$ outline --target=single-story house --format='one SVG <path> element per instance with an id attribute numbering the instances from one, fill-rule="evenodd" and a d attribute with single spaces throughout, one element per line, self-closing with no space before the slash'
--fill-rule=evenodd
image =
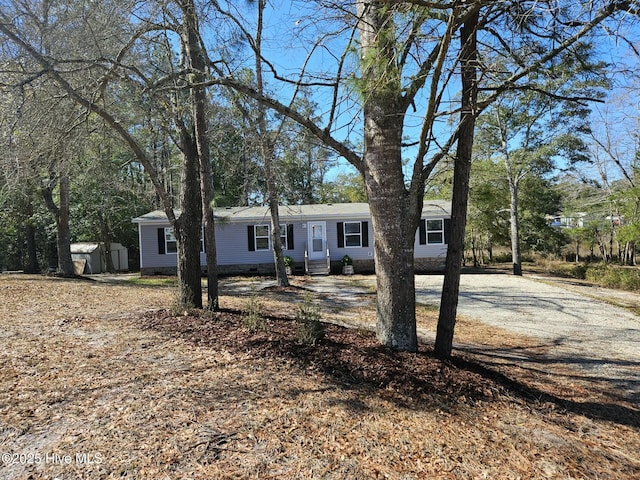
<path id="1" fill-rule="evenodd" d="M 75 269 L 77 274 L 97 274 L 107 272 L 106 255 L 110 254 L 116 271 L 128 271 L 129 267 L 128 260 L 128 249 L 119 243 L 111 243 L 110 251 L 107 252 L 104 243 L 96 242 L 81 242 L 71 244 L 71 254 Z"/>
<path id="2" fill-rule="evenodd" d="M 373 233 L 369 205 L 365 203 L 330 204 L 281 206 L 279 210 L 281 225 L 281 236 L 285 255 L 291 257 L 294 263 L 293 273 L 328 273 L 332 271 L 340 271 L 342 258 L 347 254 L 353 261 L 354 270 L 361 273 L 374 271 Z M 215 208 L 217 261 L 220 274 L 269 274 L 274 272 L 274 261 L 270 235 L 270 214 L 267 206 Z M 142 275 L 175 274 L 177 262 L 176 253 L 176 241 L 165 213 L 157 210 L 133 219 L 139 229 L 140 265 Z M 417 271 L 438 271 L 444 268 L 449 233 L 450 213 L 450 201 L 425 201 L 419 229 L 415 239 L 415 263 Z M 202 241 L 201 265 L 205 266 L 204 241 Z"/>
<path id="3" fill-rule="evenodd" d="M 549 226 L 557 228 L 569 229 L 574 228 L 580 228 L 584 227 L 585 222 L 587 214 L 583 212 L 579 212 L 571 215 L 563 214 L 551 215 L 547 216 L 547 221 Z"/>

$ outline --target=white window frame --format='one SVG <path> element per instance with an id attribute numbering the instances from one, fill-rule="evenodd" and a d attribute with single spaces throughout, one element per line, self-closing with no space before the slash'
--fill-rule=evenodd
<path id="1" fill-rule="evenodd" d="M 288 241 L 287 228 L 287 224 L 280 224 L 280 231 L 281 243 L 283 250 L 288 250 Z"/>
<path id="2" fill-rule="evenodd" d="M 174 234 L 172 227 L 165 227 L 164 230 L 165 254 L 177 254 L 177 241 Z M 172 246 L 170 249 L 170 244 Z"/>
<path id="3" fill-rule="evenodd" d="M 258 224 L 254 226 L 254 245 L 255 251 L 267 251 L 272 249 L 271 235 L 270 228 L 270 224 Z M 283 250 L 287 250 L 288 248 L 287 224 L 280 224 L 281 242 Z M 258 248 L 258 239 L 263 239 L 268 238 L 268 248 Z M 258 228 L 267 228 L 267 233 L 266 237 L 262 235 L 258 235 Z"/>
<path id="4" fill-rule="evenodd" d="M 254 225 L 254 243 L 255 251 L 266 251 L 271 250 L 270 225 L 266 224 L 260 224 L 258 225 Z M 266 227 L 266 235 L 258 235 L 258 230 Z M 263 246 L 259 246 L 259 239 L 264 241 L 265 237 L 267 242 L 266 248 Z"/>
<path id="5" fill-rule="evenodd" d="M 345 221 L 343 224 L 344 248 L 362 248 L 362 234 L 363 226 L 361 221 L 355 221 L 349 222 Z M 349 233 L 347 225 L 358 225 L 358 233 Z M 358 245 L 349 245 L 347 238 L 355 238 L 358 237 Z"/>
<path id="6" fill-rule="evenodd" d="M 425 224 L 427 245 L 440 245 L 444 244 L 444 219 L 426 219 Z M 432 223 L 431 227 L 433 227 L 433 222 L 440 222 L 439 228 L 430 228 L 430 223 Z M 432 235 L 439 235 L 439 241 L 432 241 L 431 238 Z"/>
<path id="7" fill-rule="evenodd" d="M 177 254 L 177 241 L 173 231 L 173 227 L 164 227 L 165 254 Z M 200 243 L 201 248 L 200 251 L 201 253 L 204 252 L 204 227 L 201 228 Z M 170 251 L 169 247 L 170 244 L 173 244 L 174 246 Z"/>

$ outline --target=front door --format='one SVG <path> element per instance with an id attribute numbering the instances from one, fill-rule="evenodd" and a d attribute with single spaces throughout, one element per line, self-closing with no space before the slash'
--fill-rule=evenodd
<path id="1" fill-rule="evenodd" d="M 308 254 L 310 260 L 316 260 L 325 258 L 326 252 L 326 222 L 310 222 L 307 224 L 308 238 Z"/>

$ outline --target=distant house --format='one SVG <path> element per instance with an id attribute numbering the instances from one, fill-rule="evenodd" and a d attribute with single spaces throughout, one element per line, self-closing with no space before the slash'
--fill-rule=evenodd
<path id="1" fill-rule="evenodd" d="M 107 272 L 106 255 L 110 254 L 116 271 L 128 271 L 129 267 L 128 260 L 128 252 L 127 248 L 118 243 L 111 243 L 111 248 L 109 252 L 106 251 L 104 243 L 92 242 L 71 243 L 71 254 L 75 269 L 77 274 L 97 274 Z"/>
<path id="2" fill-rule="evenodd" d="M 552 216 L 547 217 L 548 223 L 550 226 L 558 228 L 580 228 L 584 227 L 584 222 L 586 218 L 586 213 L 579 212 L 572 215 L 560 214 Z"/>
<path id="3" fill-rule="evenodd" d="M 281 223 L 280 229 L 284 253 L 294 260 L 294 273 L 326 273 L 339 271 L 343 255 L 351 257 L 356 272 L 373 272 L 375 267 L 371 218 L 368 203 L 336 204 L 281 206 L 279 210 Z M 215 210 L 217 259 L 219 274 L 269 274 L 275 271 L 270 230 L 270 215 L 267 206 L 219 208 Z M 140 265 L 142 275 L 175 274 L 177 264 L 176 241 L 164 211 L 154 211 L 131 220 L 139 227 Z M 421 221 L 415 240 L 415 263 L 417 271 L 436 271 L 444 269 L 450 220 L 450 201 L 427 201 L 424 206 Z M 204 242 L 202 242 L 201 265 L 205 266 Z"/>

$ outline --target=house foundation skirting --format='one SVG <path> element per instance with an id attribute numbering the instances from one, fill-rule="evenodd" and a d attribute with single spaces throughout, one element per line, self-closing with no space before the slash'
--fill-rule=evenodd
<path id="1" fill-rule="evenodd" d="M 446 257 L 442 257 L 432 258 L 416 258 L 414 261 L 414 268 L 416 273 L 424 273 L 443 272 L 445 269 L 446 261 Z"/>
<path id="2" fill-rule="evenodd" d="M 218 265 L 218 275 L 224 276 L 237 275 L 275 275 L 275 267 L 273 263 L 257 263 L 259 264 L 229 265 Z M 442 272 L 445 267 L 445 257 L 437 258 L 419 258 L 415 259 L 415 269 L 416 273 L 425 273 Z M 140 269 L 141 276 L 172 275 L 177 275 L 177 267 L 144 267 Z M 375 273 L 375 264 L 373 259 L 368 260 L 354 260 L 353 265 L 355 274 L 368 274 Z M 304 275 L 304 262 L 295 262 L 292 268 L 293 275 Z M 331 261 L 331 274 L 342 274 L 342 265 L 340 261 Z M 203 267 L 203 274 L 207 271 Z"/>

